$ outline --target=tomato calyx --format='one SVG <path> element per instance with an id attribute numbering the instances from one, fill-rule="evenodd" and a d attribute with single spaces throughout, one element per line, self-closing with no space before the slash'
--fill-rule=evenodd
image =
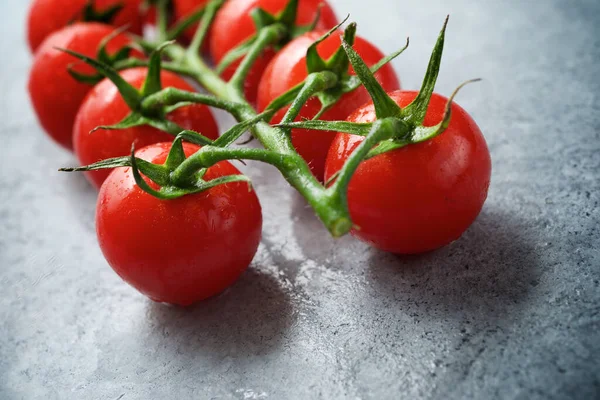
<path id="1" fill-rule="evenodd" d="M 94 68 L 101 75 L 109 79 L 114 84 L 131 111 L 124 119 L 115 124 L 95 127 L 90 133 L 100 129 L 107 130 L 117 130 L 146 125 L 162 130 L 175 136 L 185 130 L 165 116 L 178 108 L 186 106 L 192 102 L 206 104 L 222 108 L 234 107 L 228 102 L 219 100 L 212 96 L 188 92 L 172 88 L 163 89 L 161 82 L 161 68 L 162 63 L 161 56 L 164 49 L 173 42 L 166 42 L 150 54 L 147 77 L 140 91 L 123 79 L 115 69 L 99 60 L 95 60 L 82 54 L 66 49 L 58 49 L 78 58 Z M 172 104 L 165 102 L 164 98 L 178 93 L 186 94 L 188 98 Z M 204 144 L 213 142 L 212 140 L 197 133 L 204 139 Z"/>
<path id="2" fill-rule="evenodd" d="M 276 26 L 281 31 L 277 38 L 269 45 L 276 50 L 280 49 L 291 40 L 307 32 L 314 30 L 320 18 L 321 14 L 320 7 L 317 11 L 315 17 L 311 23 L 307 25 L 300 25 L 296 24 L 296 18 L 299 5 L 299 0 L 290 0 L 279 14 L 272 14 L 259 7 L 253 9 L 250 13 L 256 28 L 256 33 L 236 47 L 232 49 L 224 56 L 215 69 L 218 74 L 222 74 L 231 64 L 248 54 L 259 39 L 262 30 Z"/>
<path id="3" fill-rule="evenodd" d="M 311 95 L 319 99 L 321 107 L 312 119 L 317 120 L 338 102 L 344 94 L 354 91 L 363 84 L 360 77 L 349 73 L 347 68 L 351 63 L 346 49 L 342 46 L 345 42 L 350 48 L 354 43 L 356 32 L 356 22 L 350 23 L 345 29 L 342 36 L 342 44 L 334 54 L 328 59 L 324 59 L 318 54 L 317 46 L 337 31 L 348 20 L 347 16 L 343 21 L 316 40 L 308 49 L 306 55 L 307 70 L 309 74 L 306 80 L 299 84 L 272 101 L 267 108 L 271 109 L 276 111 L 290 104 L 300 92 L 307 89 L 307 85 L 311 82 L 311 76 L 317 74 L 326 72 L 332 74 L 334 78 L 330 78 L 330 83 L 322 90 L 312 90 Z M 408 37 L 405 46 L 393 53 L 383 58 L 369 69 L 362 74 L 372 76 L 385 65 L 401 54 L 408 48 L 409 42 Z"/>
<path id="4" fill-rule="evenodd" d="M 106 49 L 108 44 L 115 38 L 127 31 L 130 25 L 125 25 L 116 29 L 103 39 L 98 46 L 96 57 L 99 62 L 112 67 L 118 66 L 125 61 L 134 59 L 130 59 L 131 53 L 134 50 L 140 50 L 136 44 L 128 44 L 124 46 L 112 55 L 109 54 Z M 80 82 L 92 85 L 94 85 L 101 81 L 104 77 L 102 74 L 98 73 L 87 74 L 78 72 L 74 70 L 76 63 L 67 66 L 68 73 L 75 79 Z"/>
<path id="5" fill-rule="evenodd" d="M 364 155 L 366 159 L 412 144 L 420 143 L 431 139 L 443 133 L 448 127 L 451 116 L 451 104 L 458 91 L 467 84 L 480 80 L 475 79 L 464 82 L 451 95 L 448 100 L 443 118 L 437 125 L 428 127 L 422 125 L 435 87 L 441 62 L 448 18 L 446 19 L 433 50 L 421 88 L 416 98 L 406 107 L 402 108 L 389 96 L 375 78 L 372 71 L 346 40 L 342 38 L 342 46 L 358 78 L 368 91 L 373 103 L 377 120 L 391 119 L 396 121 L 394 132 L 388 132 L 382 135 L 373 133 L 375 125 L 371 123 L 359 124 L 343 121 L 320 121 L 316 120 L 297 122 L 283 121 L 278 126 L 286 128 L 300 128 L 343 132 L 368 137 L 372 135 L 378 139 Z"/>
<path id="6" fill-rule="evenodd" d="M 185 178 L 184 185 L 180 179 L 176 184 L 171 176 L 176 171 L 186 162 L 182 140 L 198 143 L 205 142 L 197 133 L 190 131 L 185 131 L 174 140 L 168 156 L 162 165 L 149 162 L 135 156 L 135 148 L 133 144 L 130 156 L 111 158 L 86 166 L 74 168 L 62 168 L 58 171 L 69 172 L 91 171 L 102 169 L 122 167 L 130 167 L 136 184 L 145 192 L 162 200 L 169 200 L 178 198 L 186 195 L 200 193 L 222 184 L 237 182 L 246 182 L 251 191 L 251 182 L 249 178 L 242 174 L 225 176 L 209 180 L 203 179 L 208 169 L 200 168 Z M 158 186 L 158 188 L 153 187 L 143 176 Z"/>
<path id="7" fill-rule="evenodd" d="M 85 5 L 69 22 L 71 24 L 78 21 L 85 22 L 98 22 L 107 24 L 111 24 L 116 16 L 125 6 L 123 2 L 120 2 L 110 6 L 102 10 L 98 10 L 95 6 L 95 0 L 88 0 Z"/>
<path id="8" fill-rule="evenodd" d="M 69 172 L 80 172 L 121 167 L 131 167 L 136 184 L 143 190 L 149 194 L 160 199 L 173 199 L 189 194 L 199 193 L 219 185 L 234 182 L 246 182 L 251 189 L 251 181 L 245 175 L 233 175 L 207 181 L 203 179 L 208 168 L 221 161 L 233 159 L 240 160 L 243 164 L 243 159 L 251 159 L 268 161 L 279 156 L 271 152 L 260 149 L 230 149 L 226 147 L 232 144 L 256 124 L 265 118 L 266 113 L 261 113 L 252 118 L 246 119 L 230 128 L 217 139 L 213 141 L 198 133 L 190 130 L 182 130 L 174 140 L 169 155 L 163 165 L 157 165 L 135 157 L 135 150 L 132 146 L 131 156 L 111 158 L 88 165 L 74 168 L 62 168 L 58 171 Z M 202 146 L 197 152 L 186 158 L 182 146 L 183 141 Z M 160 187 L 156 190 L 143 179 L 142 174 Z M 122 121 L 123 127 L 136 125 L 126 125 L 129 121 Z M 132 118 L 131 124 L 138 123 Z"/>

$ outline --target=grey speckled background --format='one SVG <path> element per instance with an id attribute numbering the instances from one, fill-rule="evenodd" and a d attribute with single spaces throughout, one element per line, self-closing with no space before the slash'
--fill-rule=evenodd
<path id="1" fill-rule="evenodd" d="M 188 310 L 155 305 L 120 281 L 104 261 L 95 241 L 93 216 L 95 193 L 81 176 L 60 174 L 55 169 L 75 162 L 72 156 L 51 143 L 42 133 L 33 116 L 25 90 L 30 59 L 22 39 L 26 0 L 1 0 L 0 25 L 0 131 L 2 148 L 0 167 L 0 399 L 156 399 L 179 398 L 252 399 L 369 399 L 424 398 L 591 399 L 600 397 L 600 234 L 598 230 L 600 190 L 600 30 L 600 4 L 596 0 L 562 1 L 372 0 L 332 1 L 339 15 L 348 12 L 359 22 L 359 32 L 390 52 L 411 35 L 411 49 L 394 63 L 407 89 L 419 85 L 428 55 L 445 14 L 452 14 L 438 91 L 447 95 L 463 79 L 485 77 L 484 83 L 466 88 L 457 101 L 472 113 L 486 135 L 493 158 L 493 181 L 488 200 L 479 219 L 460 240 L 437 252 L 418 257 L 397 257 L 375 251 L 349 237 L 332 241 L 303 203 L 271 169 L 253 165 L 249 168 L 262 201 L 265 216 L 264 239 L 251 269 L 226 293 Z"/>

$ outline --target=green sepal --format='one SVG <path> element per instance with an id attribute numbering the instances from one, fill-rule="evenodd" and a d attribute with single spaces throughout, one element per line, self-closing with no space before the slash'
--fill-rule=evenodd
<path id="1" fill-rule="evenodd" d="M 319 100 L 321 104 L 320 110 L 312 119 L 319 119 L 323 114 L 337 103 L 343 95 L 356 89 L 363 84 L 358 76 L 348 74 L 348 67 L 350 62 L 347 54 L 342 45 L 328 60 L 323 60 L 319 55 L 317 51 L 317 45 L 327 38 L 339 28 L 347 19 L 347 18 L 343 22 L 330 30 L 311 45 L 307 51 L 307 70 L 311 73 L 321 71 L 330 71 L 337 75 L 340 82 L 335 87 L 319 92 L 315 95 Z M 302 90 L 305 82 L 302 82 L 278 97 L 271 102 L 268 107 L 275 112 L 292 103 L 296 97 Z M 369 69 L 373 75 L 381 68 L 402 53 L 408 46 L 408 38 L 407 44 L 401 49 L 383 58 L 376 64 Z M 354 42 L 356 30 L 356 24 L 352 23 L 344 30 L 344 40 L 349 44 Z"/>
<path id="2" fill-rule="evenodd" d="M 408 105 L 404 109 L 407 119 L 416 125 L 420 125 L 423 123 L 431 97 L 433 93 L 439 72 L 443 50 L 445 37 L 445 33 L 449 17 L 448 15 L 445 20 L 433 50 L 421 88 L 415 99 Z"/>
<path id="3" fill-rule="evenodd" d="M 402 48 L 384 57 L 380 60 L 374 65 L 369 68 L 372 74 L 374 74 L 405 51 L 409 45 L 409 38 L 406 39 L 406 45 Z M 355 75 L 349 75 L 346 79 L 342 80 L 342 92 L 345 93 L 351 92 L 361 86 L 362 84 L 359 77 Z"/>
<path id="4" fill-rule="evenodd" d="M 110 41 L 111 41 L 123 33 L 129 28 L 129 24 L 122 26 L 117 28 L 105 37 L 103 38 L 98 47 L 97 54 L 97 60 L 106 64 L 111 65 L 116 61 L 120 61 L 128 57 L 131 50 L 131 46 L 125 46 L 118 51 L 114 56 L 111 56 L 107 53 L 106 48 Z"/>
<path id="5" fill-rule="evenodd" d="M 173 142 L 171 149 L 164 164 L 164 166 L 168 171 L 172 171 L 180 165 L 185 159 L 185 154 L 182 142 L 185 136 L 184 132 L 189 132 L 185 131 L 177 135 L 177 136 Z M 190 130 L 192 134 L 196 134 Z"/>
<path id="6" fill-rule="evenodd" d="M 124 157 L 118 157 L 106 159 L 86 166 L 60 168 L 59 171 L 64 172 L 80 172 L 96 170 L 112 168 L 121 167 L 127 167 L 131 166 L 131 158 L 128 156 Z"/>
<path id="7" fill-rule="evenodd" d="M 348 43 L 342 40 L 342 45 L 347 54 L 355 72 L 369 93 L 373 101 L 376 115 L 379 120 L 387 117 L 397 117 L 401 115 L 401 108 L 389 97 L 360 56 L 356 52 Z"/>
<path id="8" fill-rule="evenodd" d="M 80 16 L 73 18 L 69 23 L 69 24 L 73 23 L 78 20 L 85 22 L 98 22 L 108 24 L 112 23 L 117 14 L 123 9 L 124 5 L 122 2 L 117 3 L 101 11 L 97 10 L 94 5 L 94 0 L 88 0 L 82 10 Z"/>
<path id="9" fill-rule="evenodd" d="M 251 189 L 251 183 L 249 178 L 243 175 L 233 175 L 221 177 L 208 181 L 199 178 L 189 187 L 184 188 L 175 186 L 170 183 L 169 174 L 166 167 L 148 163 L 135 157 L 135 150 L 133 145 L 130 160 L 133 176 L 136 183 L 143 191 L 157 198 L 164 200 L 175 199 L 186 195 L 198 193 L 208 190 L 219 185 L 237 182 L 246 182 Z M 142 177 L 142 173 L 160 186 L 159 190 L 153 189 Z M 166 171 L 166 175 L 163 183 L 158 181 L 163 181 L 162 172 L 156 174 L 155 171 Z M 155 166 L 151 168 L 147 163 Z M 199 171 L 202 176 L 204 171 Z"/>
<path id="10" fill-rule="evenodd" d="M 174 41 L 169 41 L 171 42 L 166 42 L 160 45 L 156 50 L 151 53 L 148 65 L 148 70 L 147 75 L 141 90 L 141 96 L 146 97 L 162 90 L 161 75 L 161 71 L 162 53 L 165 48 L 174 43 Z"/>
<path id="11" fill-rule="evenodd" d="M 141 175 L 138 164 L 139 159 L 136 158 L 134 154 L 135 152 L 134 146 L 132 146 L 130 160 L 132 171 L 133 176 L 136 183 L 143 191 L 157 198 L 165 200 L 170 199 L 174 199 L 181 196 L 185 194 L 177 195 L 162 192 L 162 186 L 160 192 L 154 189 L 145 181 Z"/>
<path id="12" fill-rule="evenodd" d="M 316 19 L 306 26 L 296 26 L 296 19 L 298 4 L 298 0 L 290 0 L 286 5 L 283 11 L 277 15 L 273 15 L 260 8 L 256 8 L 251 11 L 251 16 L 256 28 L 256 33 L 234 48 L 229 51 L 219 63 L 215 70 L 219 75 L 229 66 L 234 62 L 247 54 L 258 37 L 259 32 L 264 28 L 276 24 L 280 24 L 284 26 L 287 31 L 279 40 L 279 41 L 271 46 L 279 49 L 292 39 L 314 29 L 320 17 L 320 8 L 318 9 Z"/>
<path id="13" fill-rule="evenodd" d="M 142 172 L 158 184 L 168 184 L 168 172 L 165 167 L 151 163 L 141 159 L 129 156 L 124 157 L 118 157 L 106 159 L 89 165 L 71 168 L 60 168 L 59 171 L 64 172 L 81 172 L 124 167 L 131 167 L 134 159 L 136 163 L 143 171 Z"/>
<path id="14" fill-rule="evenodd" d="M 382 142 L 378 146 L 374 148 L 367 154 L 366 159 L 374 157 L 378 155 L 410 145 L 427 141 L 443 133 L 448 127 L 450 123 L 452 111 L 452 104 L 455 97 L 462 88 L 468 84 L 480 81 L 480 79 L 473 79 L 463 83 L 457 87 L 448 99 L 442 119 L 437 125 L 430 127 L 426 127 L 421 125 L 415 126 L 408 136 L 404 138 L 397 138 Z"/>
<path id="15" fill-rule="evenodd" d="M 259 114 L 252 118 L 243 121 L 235 125 L 228 130 L 212 143 L 213 146 L 226 147 L 233 143 L 247 131 L 253 127 L 257 123 L 261 121 L 270 114 L 270 110 Z"/>
<path id="16" fill-rule="evenodd" d="M 315 15 L 313 19 L 310 24 L 306 25 L 293 25 L 291 37 L 296 38 L 304 34 L 315 30 L 318 24 L 322 14 L 322 9 L 324 5 L 323 3 L 319 3 L 316 10 Z"/>
<path id="17" fill-rule="evenodd" d="M 78 72 L 72 69 L 76 64 L 72 64 L 67 66 L 67 70 L 70 75 L 79 82 L 84 83 L 90 85 L 95 85 L 101 81 L 105 77 L 100 74 L 84 74 Z"/>
<path id="18" fill-rule="evenodd" d="M 143 174 L 159 185 L 167 185 L 170 183 L 169 174 L 170 171 L 163 165 L 159 165 L 134 157 L 136 167 L 143 171 Z"/>
<path id="19" fill-rule="evenodd" d="M 122 47 L 113 55 L 109 55 L 106 49 L 107 45 L 115 38 L 127 30 L 130 25 L 125 25 L 114 30 L 110 34 L 103 38 L 98 47 L 96 58 L 98 62 L 111 66 L 115 66 L 115 64 L 121 63 L 129 58 L 132 50 L 138 47 L 136 44 L 129 44 Z M 72 77 L 81 82 L 92 85 L 96 84 L 104 78 L 104 75 L 99 73 L 87 74 L 79 73 L 73 70 L 74 64 L 67 66 L 67 68 Z"/>
<path id="20" fill-rule="evenodd" d="M 58 50 L 62 51 L 75 57 L 83 61 L 94 68 L 101 74 L 112 81 L 115 85 L 126 103 L 132 110 L 136 110 L 139 107 L 142 97 L 138 90 L 132 86 L 122 78 L 116 70 L 107 65 L 82 54 L 71 50 L 57 47 L 54 48 Z M 70 74 L 74 71 L 68 70 Z"/>
<path id="21" fill-rule="evenodd" d="M 115 124 L 109 125 L 104 125 L 98 126 L 91 130 L 90 134 L 98 130 L 117 130 L 126 129 L 134 127 L 148 125 L 149 119 L 140 114 L 136 112 L 131 112 L 119 122 Z"/>
<path id="22" fill-rule="evenodd" d="M 202 135 L 197 132 L 190 130 L 184 130 L 179 133 L 176 137 L 175 141 L 180 140 L 178 141 L 184 140 L 188 142 L 203 146 L 206 145 L 214 145 L 214 141 Z"/>
<path id="23" fill-rule="evenodd" d="M 344 20 L 332 28 L 313 43 L 309 47 L 307 50 L 306 55 L 307 70 L 309 74 L 313 72 L 319 72 L 326 69 L 328 65 L 327 61 L 322 58 L 318 53 L 317 46 L 329 37 L 336 31 L 349 19 L 349 14 Z M 355 30 L 356 24 L 354 24 L 354 32 Z M 354 40 L 354 37 L 351 38 Z"/>
<path id="24" fill-rule="evenodd" d="M 306 121 L 286 123 L 286 124 L 273 125 L 277 127 L 317 130 L 324 131 L 334 131 L 358 135 L 365 136 L 369 133 L 374 123 L 357 123 L 345 121 L 333 121 L 311 120 L 306 120 Z"/>
<path id="25" fill-rule="evenodd" d="M 349 59 L 347 55 L 342 46 L 340 46 L 332 56 L 327 60 L 326 65 L 329 70 L 337 74 L 341 77 L 348 75 L 348 68 L 350 64 Z M 354 21 L 345 28 L 342 41 L 344 41 L 353 47 L 355 41 L 357 25 Z"/>
<path id="26" fill-rule="evenodd" d="M 296 21 L 297 13 L 299 2 L 299 0 L 290 0 L 287 4 L 284 9 L 280 14 L 277 19 L 277 21 L 282 23 L 287 26 L 294 26 Z"/>
<path id="27" fill-rule="evenodd" d="M 261 8 L 259 7 L 254 9 L 249 13 L 254 23 L 257 32 L 264 27 L 268 26 L 278 21 L 276 18 Z"/>

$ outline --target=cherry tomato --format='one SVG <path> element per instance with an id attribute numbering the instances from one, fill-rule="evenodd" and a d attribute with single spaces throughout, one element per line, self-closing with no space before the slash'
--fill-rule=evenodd
<path id="1" fill-rule="evenodd" d="M 34 53 L 46 37 L 70 24 L 73 21 L 81 21 L 81 14 L 88 0 L 33 0 L 30 5 L 27 24 L 28 28 L 28 40 L 31 51 Z M 140 0 L 95 0 L 94 4 L 95 10 L 100 12 L 117 4 L 122 4 L 123 8 L 117 14 L 111 24 L 117 27 L 130 24 L 129 31 L 140 34 L 142 31 L 142 22 L 139 13 Z"/>
<path id="2" fill-rule="evenodd" d="M 272 101 L 304 80 L 308 74 L 306 62 L 306 51 L 326 31 L 313 31 L 297 38 L 284 47 L 273 59 L 269 64 L 262 77 L 259 86 L 257 104 L 260 111 L 264 110 Z M 335 132 L 315 131 L 295 129 L 292 132 L 292 142 L 299 153 L 309 164 L 313 173 L 318 179 L 323 180 L 325 162 L 329 148 L 336 134 Z M 370 96 L 365 88 L 362 86 L 346 94 L 330 109 L 319 118 L 325 120 L 344 120 L 357 108 L 370 100 Z M 385 56 L 373 45 L 361 37 L 356 37 L 354 47 L 369 67 L 375 64 Z M 400 84 L 392 66 L 388 63 L 374 75 L 386 91 L 392 91 L 400 88 Z M 333 34 L 318 45 L 317 50 L 320 56 L 324 59 L 331 57 L 341 45 L 339 34 Z M 297 119 L 304 118 L 313 118 L 321 108 L 321 104 L 317 98 L 311 98 L 302 109 Z M 288 108 L 287 106 L 275 115 L 272 122 L 276 123 L 280 122 Z M 350 66 L 350 74 L 355 73 Z"/>
<path id="3" fill-rule="evenodd" d="M 173 200 L 160 200 L 144 192 L 136 185 L 130 168 L 118 168 L 111 173 L 101 188 L 97 204 L 96 217 L 97 235 L 102 252 L 110 265 L 121 278 L 154 301 L 186 306 L 220 293 L 234 282 L 250 264 L 257 250 L 260 241 L 262 225 L 261 207 L 254 191 L 249 191 L 246 183 L 233 183 L 217 186 L 205 192 L 186 196 Z M 154 163 L 164 163 L 172 143 L 158 143 L 136 152 L 138 157 Z M 239 173 L 229 162 L 221 162 L 208 169 L 204 179 L 208 180 Z M 187 156 L 198 150 L 198 146 L 187 143 L 183 147 Z"/>
<path id="4" fill-rule="evenodd" d="M 289 0 L 229 0 L 218 12 L 213 25 L 210 38 L 210 51 L 213 61 L 218 64 L 228 52 L 241 44 L 256 32 L 255 26 L 251 16 L 251 11 L 259 7 L 272 14 L 277 14 L 284 10 Z M 300 25 L 309 25 L 316 16 L 320 4 L 322 4 L 320 18 L 316 28 L 328 30 L 337 24 L 337 19 L 331 7 L 324 0 L 300 0 L 297 14 L 296 23 Z M 256 61 L 245 82 L 245 91 L 246 97 L 252 104 L 256 99 L 257 89 L 262 73 L 275 53 L 273 49 L 267 49 Z M 240 62 L 239 60 L 230 65 L 223 73 L 223 78 L 227 80 L 231 78 Z"/>
<path id="5" fill-rule="evenodd" d="M 83 102 L 76 118 L 73 130 L 73 140 L 75 152 L 81 164 L 85 166 L 104 159 L 128 155 L 131 150 L 132 142 L 137 149 L 158 142 L 173 141 L 173 136 L 149 126 L 142 126 L 117 130 L 98 130 L 90 134 L 90 131 L 98 126 L 116 124 L 129 114 L 130 110 L 113 83 L 106 78 L 96 86 L 88 95 Z M 212 139 L 216 139 L 218 135 L 218 127 L 208 107 L 204 105 L 196 104 L 177 109 L 167 115 L 167 119 L 178 124 L 183 128 L 197 131 Z M 147 68 L 135 68 L 121 72 L 121 76 L 134 87 L 141 88 L 147 76 Z M 162 71 L 161 76 L 163 87 L 173 87 L 189 91 L 195 91 L 192 87 L 180 77 L 168 71 Z M 99 188 L 111 171 L 109 169 L 85 172 L 86 176 L 93 185 Z"/>
<path id="6" fill-rule="evenodd" d="M 459 238 L 477 217 L 487 196 L 491 173 L 490 154 L 482 133 L 472 118 L 457 104 L 453 102 L 451 122 L 447 130 L 433 139 L 382 154 L 361 163 L 351 180 L 348 190 L 349 209 L 353 222 L 359 227 L 352 232 L 354 236 L 382 250 L 403 254 L 421 253 L 439 248 Z M 326 180 L 340 169 L 350 154 L 362 141 L 363 137 L 339 133 L 334 140 L 328 155 L 325 174 Z M 447 99 L 441 95 L 433 94 L 424 123 L 427 127 L 441 122 Z M 373 104 L 369 103 L 355 111 L 347 120 L 354 122 L 370 122 L 376 120 Z M 390 95 L 400 106 L 407 106 L 418 94 L 412 91 L 397 91 Z"/>
<path id="7" fill-rule="evenodd" d="M 115 28 L 111 26 L 97 23 L 77 23 L 50 35 L 36 52 L 29 78 L 28 85 L 29 94 L 39 121 L 48 134 L 58 143 L 68 149 L 72 149 L 72 132 L 73 124 L 78 108 L 88 92 L 92 89 L 92 86 L 77 81 L 68 73 L 67 66 L 76 63 L 74 70 L 81 73 L 90 74 L 96 73 L 93 68 L 83 63 L 78 63 L 78 59 L 53 47 L 66 48 L 92 57 L 96 56 L 98 46 L 105 37 L 113 32 Z M 126 35 L 118 35 L 108 43 L 107 50 L 110 55 L 114 53 L 130 42 Z"/>
<path id="8" fill-rule="evenodd" d="M 181 21 L 190 16 L 195 12 L 201 8 L 205 7 L 209 0 L 173 0 L 173 4 L 174 16 L 175 21 Z M 191 41 L 196 31 L 197 23 L 194 26 L 184 31 L 182 35 L 187 41 Z"/>

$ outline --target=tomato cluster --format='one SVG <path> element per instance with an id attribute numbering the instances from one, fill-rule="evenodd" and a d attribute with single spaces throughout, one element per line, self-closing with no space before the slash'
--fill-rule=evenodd
<path id="1" fill-rule="evenodd" d="M 34 0 L 31 5 L 28 21 L 29 43 L 34 55 L 28 86 L 32 104 L 42 127 L 55 142 L 74 152 L 83 166 L 109 159 L 125 159 L 135 147 L 135 157 L 150 164 L 167 165 L 175 148 L 174 133 L 151 123 L 123 125 L 129 116 L 142 112 L 123 96 L 121 85 L 127 85 L 141 97 L 152 79 L 158 79 L 159 87 L 195 92 L 194 86 L 176 73 L 163 70 L 157 77 L 147 66 L 147 57 L 135 43 L 144 23 L 156 23 L 155 7 L 145 16 L 139 0 Z M 219 293 L 232 284 L 250 264 L 261 240 L 262 210 L 256 195 L 244 182 L 231 182 L 169 200 L 154 197 L 149 191 L 162 189 L 154 178 L 140 175 L 134 164 L 118 168 L 85 171 L 89 181 L 100 190 L 95 217 L 99 244 L 109 264 L 124 280 L 155 301 L 188 305 Z M 433 250 L 458 238 L 476 218 L 484 203 L 490 182 L 491 160 L 485 141 L 473 119 L 459 105 L 451 104 L 452 117 L 444 133 L 429 140 L 383 153 L 360 163 L 347 187 L 347 210 L 354 225 L 353 235 L 377 248 L 405 255 Z M 242 86 L 246 102 L 261 113 L 282 96 L 302 84 L 310 73 L 309 49 L 317 42 L 316 51 L 325 66 L 342 51 L 340 34 L 325 35 L 339 23 L 331 7 L 323 0 L 299 0 L 288 33 L 264 48 L 251 67 Z M 290 5 L 289 0 L 228 0 L 218 9 L 202 50 L 215 65 L 257 37 L 257 9 L 278 23 Z M 296 128 L 291 130 L 291 144 L 308 165 L 316 180 L 330 184 L 365 137 L 352 134 Z M 362 86 L 339 94 L 337 101 L 322 114 L 320 99 L 311 96 L 295 118 L 296 122 L 317 117 L 323 121 L 373 122 L 378 119 L 371 91 Z M 208 142 L 219 137 L 217 125 L 208 105 L 187 103 L 151 117 L 160 118 L 181 129 L 200 132 Z M 400 81 L 389 63 L 376 70 L 373 77 L 394 103 L 404 108 L 414 100 L 418 92 L 400 90 Z M 125 50 L 128 59 L 140 62 L 118 72 L 118 85 L 114 76 L 98 77 L 96 70 L 66 51 L 116 64 Z M 175 26 L 206 7 L 209 0 L 171 0 L 169 26 Z M 353 48 L 368 67 L 374 67 L 385 55 L 366 39 L 353 35 Z M 240 174 L 231 163 L 221 160 L 193 177 L 204 182 Z M 435 93 L 428 103 L 423 126 L 435 126 L 445 117 L 447 99 Z M 219 70 L 224 82 L 234 75 L 244 54 Z M 191 43 L 198 27 L 195 21 L 181 30 L 180 43 Z M 279 123 L 290 108 L 289 102 L 268 116 L 272 125 Z M 190 157 L 202 148 L 184 141 L 180 157 Z M 344 69 L 336 73 L 345 80 L 357 73 L 349 63 L 342 64 Z"/>

